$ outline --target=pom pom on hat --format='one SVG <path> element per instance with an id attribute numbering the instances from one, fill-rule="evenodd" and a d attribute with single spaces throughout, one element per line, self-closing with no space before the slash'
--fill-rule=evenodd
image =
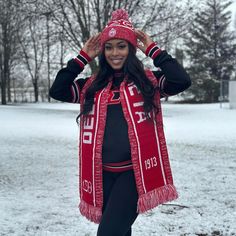
<path id="1" fill-rule="evenodd" d="M 127 11 L 123 9 L 118 9 L 112 13 L 112 17 L 110 21 L 104 29 L 101 34 L 101 46 L 105 46 L 104 45 L 105 42 L 111 39 L 123 39 L 129 42 L 136 48 L 137 46 L 137 38 L 135 33 L 134 28 L 130 20 L 129 21 L 129 16 Z"/>
<path id="2" fill-rule="evenodd" d="M 111 21 L 115 21 L 123 19 L 124 20 L 129 21 L 129 16 L 127 11 L 123 9 L 119 9 L 117 10 L 112 13 L 112 17 Z"/>

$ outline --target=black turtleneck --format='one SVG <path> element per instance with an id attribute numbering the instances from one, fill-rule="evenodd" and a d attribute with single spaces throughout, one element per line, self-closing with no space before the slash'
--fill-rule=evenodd
<path id="1" fill-rule="evenodd" d="M 130 146 L 128 136 L 128 128 L 127 123 L 123 114 L 122 107 L 120 101 L 120 96 L 119 89 L 120 85 L 124 78 L 123 73 L 115 73 L 113 80 L 113 85 L 110 93 L 107 110 L 107 115 L 106 124 L 103 143 L 103 154 L 102 152 L 103 163 L 113 163 L 125 161 L 131 159 L 130 150 Z"/>

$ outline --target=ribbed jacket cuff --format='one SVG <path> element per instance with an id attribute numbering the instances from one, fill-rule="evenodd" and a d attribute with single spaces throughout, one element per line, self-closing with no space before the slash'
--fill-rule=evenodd
<path id="1" fill-rule="evenodd" d="M 162 51 L 157 45 L 154 41 L 152 44 L 150 44 L 146 50 L 145 55 L 146 53 L 146 56 L 150 57 L 154 60 L 161 52 Z"/>
<path id="2" fill-rule="evenodd" d="M 91 61 L 93 60 L 88 56 L 88 55 L 87 53 L 82 50 L 81 50 L 77 57 L 73 59 L 76 61 L 74 62 L 77 62 L 83 70 L 83 68 L 84 68 L 86 64 L 87 64 Z"/>

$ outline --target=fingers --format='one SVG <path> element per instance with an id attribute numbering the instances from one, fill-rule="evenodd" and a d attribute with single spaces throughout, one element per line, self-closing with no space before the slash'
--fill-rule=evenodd
<path id="1" fill-rule="evenodd" d="M 145 53 L 146 45 L 147 38 L 145 33 L 142 31 L 137 29 L 136 31 L 135 29 L 135 31 L 138 41 L 137 47 L 143 52 Z"/>
<path id="2" fill-rule="evenodd" d="M 99 34 L 93 35 L 92 38 L 91 36 L 87 42 L 87 44 L 92 45 L 96 45 L 100 43 L 100 34 L 102 33 L 97 33 Z"/>
<path id="3" fill-rule="evenodd" d="M 100 49 L 100 37 L 101 33 L 97 33 L 99 34 L 93 36 L 93 38 L 91 42 L 93 44 L 96 55 L 99 53 Z"/>
<path id="4" fill-rule="evenodd" d="M 99 33 L 97 34 L 92 36 L 87 40 L 82 49 L 82 50 L 88 54 L 90 58 L 94 59 L 100 52 L 100 37 L 101 33 Z"/>
<path id="5" fill-rule="evenodd" d="M 101 33 L 99 33 L 95 35 L 90 38 L 92 43 L 96 43 L 100 41 L 100 37 Z"/>
<path id="6" fill-rule="evenodd" d="M 137 46 L 141 51 L 145 53 L 145 47 L 142 42 L 138 42 Z"/>
<path id="7" fill-rule="evenodd" d="M 148 48 L 149 45 L 153 43 L 153 42 L 149 35 L 142 31 L 137 29 L 136 31 L 135 29 L 136 36 L 137 34 L 138 43 L 138 47 L 141 51 L 145 53 L 147 48 Z"/>
<path id="8" fill-rule="evenodd" d="M 138 39 L 143 42 L 146 40 L 147 36 L 143 31 L 139 30 L 135 30 L 135 32 L 137 36 Z"/>

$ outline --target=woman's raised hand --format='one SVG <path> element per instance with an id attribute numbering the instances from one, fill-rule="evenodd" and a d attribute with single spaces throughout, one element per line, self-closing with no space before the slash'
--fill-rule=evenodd
<path id="1" fill-rule="evenodd" d="M 98 55 L 100 51 L 100 34 L 102 33 L 99 33 L 95 35 L 91 37 L 90 37 L 84 45 L 82 49 L 85 53 L 87 53 L 90 58 L 93 59 L 97 56 L 98 56 Z"/>
<path id="2" fill-rule="evenodd" d="M 143 32 L 144 31 L 139 30 L 135 30 L 136 36 L 137 34 L 138 43 L 137 47 L 144 53 L 146 52 L 146 50 L 150 44 L 151 45 L 153 42 L 153 41 L 150 37 L 150 36 Z"/>

